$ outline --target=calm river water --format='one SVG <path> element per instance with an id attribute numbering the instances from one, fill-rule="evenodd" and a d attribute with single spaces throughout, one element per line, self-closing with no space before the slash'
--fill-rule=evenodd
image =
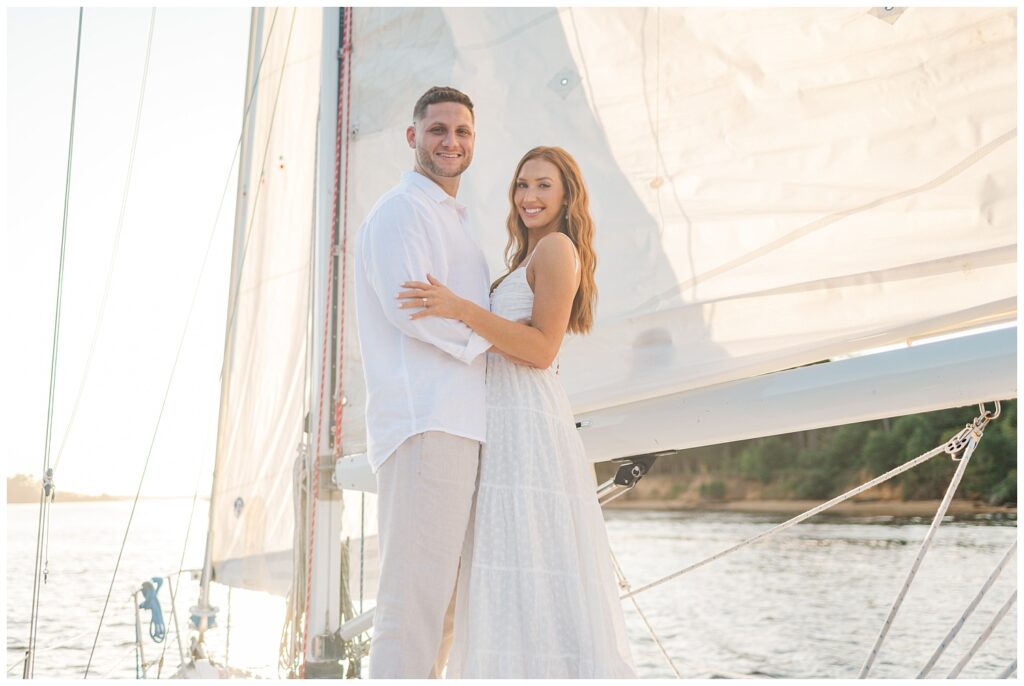
<path id="1" fill-rule="evenodd" d="M 929 520 L 820 516 L 637 596 L 638 603 L 684 677 L 709 677 L 715 672 L 763 677 L 856 678 L 928 528 Z M 88 661 L 130 508 L 130 502 L 60 503 L 52 509 L 48 577 L 41 596 L 36 677 L 81 678 Z M 914 677 L 1017 537 L 1014 517 L 947 520 L 941 527 L 871 672 L 872 677 Z M 606 513 L 612 548 L 634 588 L 686 566 L 783 521 L 786 517 L 729 513 L 682 513 L 616 510 Z M 90 677 L 135 678 L 133 592 L 147 578 L 178 570 L 191 500 L 148 500 L 139 505 L 92 662 Z M 280 598 L 234 590 L 229 618 L 227 590 L 215 586 L 213 602 L 223 609 L 209 643 L 218 657 L 274 678 L 284 605 Z M 18 677 L 28 631 L 37 506 L 7 505 L 7 662 L 10 677 Z M 930 675 L 943 678 L 968 650 L 1016 588 L 1017 566 L 1012 560 Z M 1017 614 L 1015 605 L 962 672 L 960 677 L 993 678 L 1016 658 Z M 674 676 L 630 601 L 625 601 L 625 612 L 639 676 L 667 678 Z M 179 662 L 166 585 L 161 595 L 169 635 L 163 645 L 145 639 L 145 656 L 148 661 L 166 648 L 165 677 Z M 185 569 L 201 567 L 206 525 L 206 502 L 198 503 L 185 558 Z M 184 575 L 176 603 L 183 616 L 196 601 L 196 582 Z M 148 632 L 149 612 L 143 613 L 143 634 Z"/>

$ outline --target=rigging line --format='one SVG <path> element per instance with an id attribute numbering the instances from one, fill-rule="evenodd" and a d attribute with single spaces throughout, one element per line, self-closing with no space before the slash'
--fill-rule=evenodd
<path id="1" fill-rule="evenodd" d="M 673 671 L 677 679 L 682 679 L 682 676 L 674 661 L 665 648 L 649 621 L 646 615 L 641 609 L 634 596 L 630 598 L 633 605 L 665 660 Z M 609 550 L 611 557 L 615 573 L 618 578 L 620 588 L 629 591 L 630 585 L 613 551 Z"/>
<path id="2" fill-rule="evenodd" d="M 149 30 L 135 123 L 129 156 L 129 160 L 115 236 L 98 317 L 95 325 L 85 366 L 68 424 L 66 428 L 53 467 L 55 471 L 59 465 L 68 439 L 73 428 L 79 406 L 88 377 L 109 298 L 114 268 L 118 255 L 134 164 L 144 104 L 154 31 L 156 7 L 151 9 Z"/>
<path id="3" fill-rule="evenodd" d="M 171 594 L 172 606 L 172 613 L 176 611 L 175 604 L 179 589 L 180 581 L 182 575 L 189 537 L 194 517 L 199 488 L 204 465 L 200 462 L 200 466 L 197 472 L 196 483 L 193 496 L 188 523 L 186 529 L 179 566 Z M 164 641 L 159 661 L 157 677 L 159 679 L 162 668 L 169 641 Z M 180 647 L 180 635 L 179 637 L 179 649 Z"/>
<path id="4" fill-rule="evenodd" d="M 130 513 L 107 595 L 86 669 L 85 678 L 87 678 L 115 581 L 139 498 L 146 471 L 148 467 L 172 386 L 184 343 L 194 311 L 203 277 L 210 256 L 217 225 L 230 179 L 230 172 L 210 235 L 185 322 L 167 383 L 148 451 Z M 236 156 L 241 144 L 241 136 L 236 151 Z"/>
<path id="5" fill-rule="evenodd" d="M 759 541 L 801 522 L 889 479 L 894 477 L 943 452 L 946 445 L 942 445 L 874 479 L 767 530 L 673 573 L 660 578 L 626 594 L 622 595 L 620 600 L 639 594 L 684 574 L 688 573 L 741 548 Z"/>
<path id="6" fill-rule="evenodd" d="M 38 602 L 40 571 L 40 559 L 42 544 L 42 537 L 44 529 L 44 514 L 48 511 L 47 498 L 45 487 L 40 489 L 39 514 L 37 524 L 37 531 L 36 552 L 34 562 L 33 587 L 33 594 L 30 609 L 30 619 L 29 636 L 24 656 L 24 665 L 22 679 L 29 679 L 32 675 L 32 661 L 38 611 Z"/>
<path id="7" fill-rule="evenodd" d="M 948 679 L 956 679 L 963 669 L 989 637 L 1000 622 L 1008 612 L 1016 601 L 1017 591 L 1015 590 L 1005 602 L 996 615 L 972 646 L 968 652 L 956 665 L 945 678 Z"/>
<path id="8" fill-rule="evenodd" d="M 924 679 L 964 625 L 966 621 L 976 608 L 1008 562 L 1013 557 L 1018 543 L 1014 541 L 964 612 L 947 634 L 942 640 L 939 646 L 916 678 Z"/>
<path id="9" fill-rule="evenodd" d="M 646 615 L 641 609 L 635 598 L 631 596 L 630 600 L 662 654 L 679 679 L 683 678 L 676 665 L 674 660 L 670 657 L 649 621 Z M 743 674 L 720 669 L 696 662 L 689 657 L 685 661 L 692 667 L 709 673 L 713 675 L 734 679 L 749 679 L 756 678 L 748 674 Z M 620 587 L 628 590 L 630 585 L 613 551 L 610 551 L 614 569 L 619 580 Z"/>
<path id="10" fill-rule="evenodd" d="M 905 580 L 903 585 L 898 593 L 858 677 L 862 679 L 866 678 L 878 654 L 907 593 L 926 554 L 951 502 L 956 489 L 960 482 L 967 465 L 981 438 L 980 430 L 976 430 L 971 434 L 966 448 L 937 511 L 928 530 Z"/>
<path id="11" fill-rule="evenodd" d="M 48 518 L 49 500 L 53 488 L 47 489 L 47 482 L 52 475 L 49 463 L 51 445 L 59 334 L 69 205 L 74 136 L 77 106 L 82 29 L 84 8 L 80 7 L 79 12 L 68 151 L 61 239 L 51 359 L 50 378 L 42 476 L 44 480 L 40 496 L 40 509 L 38 522 L 29 633 L 24 674 L 25 678 L 31 678 L 34 670 L 34 658 L 32 653 L 35 643 L 38 626 L 38 611 L 39 603 L 43 528 Z"/>

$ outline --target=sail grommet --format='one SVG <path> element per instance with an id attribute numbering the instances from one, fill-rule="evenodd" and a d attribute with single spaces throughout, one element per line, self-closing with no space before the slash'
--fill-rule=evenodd
<path id="1" fill-rule="evenodd" d="M 548 82 L 547 86 L 565 100 L 581 81 L 579 74 L 575 71 L 571 69 L 563 69 L 554 75 L 554 77 Z"/>

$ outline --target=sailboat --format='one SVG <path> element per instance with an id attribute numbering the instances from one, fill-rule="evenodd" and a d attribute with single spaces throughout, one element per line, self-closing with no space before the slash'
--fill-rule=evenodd
<path id="1" fill-rule="evenodd" d="M 726 10 L 707 8 L 279 8 L 252 10 L 216 458 L 201 596 L 194 609 L 200 645 L 211 615 L 211 583 L 288 597 L 285 650 L 294 676 L 358 676 L 371 630 L 376 571 L 374 480 L 365 459 L 364 387 L 354 314 L 352 250 L 361 219 L 412 161 L 403 136 L 417 95 L 434 85 L 455 85 L 476 102 L 477 153 L 459 191 L 493 275 L 501 274 L 509 176 L 521 154 L 535 145 L 561 145 L 577 159 L 589 186 L 597 229 L 599 303 L 594 333 L 564 341 L 560 369 L 591 461 L 669 456 L 679 449 L 1016 397 L 1016 11 L 1012 8 L 810 8 Z M 213 674 L 216 666 L 200 647 L 179 674 Z"/>

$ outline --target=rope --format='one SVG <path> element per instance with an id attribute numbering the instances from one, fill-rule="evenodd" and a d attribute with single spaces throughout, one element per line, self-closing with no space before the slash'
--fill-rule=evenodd
<path id="1" fill-rule="evenodd" d="M 1017 543 L 1014 541 L 964 612 L 944 638 L 932 656 L 919 673 L 916 678 L 921 679 L 926 677 L 945 650 L 951 643 L 965 623 L 967 619 L 973 612 L 1015 552 Z"/>
<path id="2" fill-rule="evenodd" d="M 166 635 L 166 627 L 164 622 L 162 610 L 158 596 L 159 591 L 163 584 L 163 577 L 152 577 L 151 582 L 144 582 L 142 585 L 142 593 L 144 597 L 144 601 L 139 605 L 139 609 L 147 609 L 151 611 L 151 615 L 149 633 L 151 639 L 155 642 L 159 643 L 164 642 Z"/>
<path id="3" fill-rule="evenodd" d="M 342 229 L 342 236 L 339 260 L 341 264 L 341 292 L 339 300 L 340 310 L 339 327 L 339 351 L 338 380 L 335 398 L 335 455 L 340 454 L 344 403 L 343 398 L 344 351 L 347 259 L 348 217 L 348 201 L 349 155 L 350 145 L 346 144 L 344 148 L 344 191 L 341 217 Z M 352 29 L 352 8 L 344 8 L 344 30 L 341 69 L 345 91 L 345 105 L 344 109 L 345 131 L 349 130 L 350 116 Z M 338 186 L 341 182 L 338 173 L 338 154 L 342 136 L 341 122 L 339 121 L 336 146 L 335 189 L 332 212 L 332 222 L 336 222 Z M 339 106 L 339 119 L 342 109 Z M 339 105 L 341 96 L 339 87 Z"/>
<path id="4" fill-rule="evenodd" d="M 625 594 L 619 597 L 624 599 L 634 596 L 663 584 L 677 577 L 695 570 L 730 553 L 762 540 L 793 526 L 852 497 L 904 472 L 943 452 L 945 445 L 923 454 L 904 464 L 868 482 L 814 508 L 761 533 L 669 575 L 660 578 Z"/>
<path id="5" fill-rule="evenodd" d="M 53 478 L 49 462 L 50 458 L 60 323 L 70 190 L 79 75 L 82 26 L 84 9 L 80 8 L 79 13 L 71 114 L 61 239 L 51 360 L 43 467 L 44 479 Z M 44 531 L 48 525 L 49 505 L 48 496 L 53 493 L 44 487 L 40 495 L 40 510 L 37 525 L 37 537 L 33 579 L 33 590 L 30 619 L 30 627 L 23 678 L 31 678 L 34 670 L 33 650 L 37 636 L 41 568 Z"/>
<path id="6" fill-rule="evenodd" d="M 937 511 L 902 587 L 899 591 L 879 634 L 862 668 L 858 678 L 865 679 L 878 654 L 909 588 L 950 504 L 968 463 L 981 438 L 981 427 L 972 431 L 966 448 Z"/>
<path id="7" fill-rule="evenodd" d="M 635 597 L 630 597 L 631 602 L 647 628 L 648 632 L 674 673 L 677 679 L 681 679 L 682 676 L 675 663 L 664 647 L 660 639 L 657 635 L 646 616 L 637 603 Z M 618 578 L 620 587 L 628 591 L 630 589 L 630 585 L 621 568 L 614 553 L 610 551 L 615 572 Z"/>
<path id="8" fill-rule="evenodd" d="M 313 442 L 314 464 L 311 472 L 312 492 L 309 511 L 310 522 L 308 540 L 306 586 L 302 640 L 302 661 L 300 671 L 300 678 L 305 678 L 306 654 L 308 647 L 308 637 L 310 617 L 309 611 L 315 550 L 316 517 L 320 475 L 319 471 L 321 454 L 319 443 L 323 432 L 324 397 L 327 384 L 326 374 L 332 292 L 331 286 L 334 274 L 334 260 L 329 258 L 326 286 L 319 400 L 315 437 Z M 339 77 L 334 174 L 334 188 L 332 204 L 331 232 L 329 244 L 333 250 L 336 241 L 338 218 L 338 204 L 343 116 L 344 116 L 342 94 L 346 79 L 347 53 L 342 49 L 342 63 L 339 67 Z M 349 30 L 349 18 L 350 8 L 345 8 L 343 12 L 344 32 L 347 37 Z"/>
<path id="9" fill-rule="evenodd" d="M 989 624 L 972 646 L 968 652 L 949 673 L 946 678 L 951 679 L 957 678 L 962 670 L 984 643 L 990 636 L 996 627 L 1011 608 L 1016 601 L 1017 591 L 1015 590 L 1003 605 Z M 1011 667 L 1016 667 L 1015 662 Z"/>
<path id="10" fill-rule="evenodd" d="M 1016 671 L 1017 667 L 1017 660 L 1015 659 L 1000 674 L 997 678 L 1004 679 L 1008 678 L 1013 675 Z"/>
<path id="11" fill-rule="evenodd" d="M 639 606 L 635 598 L 630 597 L 631 602 L 644 623 L 651 637 L 674 672 L 677 678 L 683 678 L 673 659 L 669 655 L 645 614 Z M 718 676 L 736 679 L 752 679 L 751 675 L 738 673 L 711 667 L 696 662 L 687 658 L 686 662 L 699 670 Z M 629 590 L 629 583 L 617 560 L 616 556 L 611 551 L 612 562 L 621 587 Z"/>

